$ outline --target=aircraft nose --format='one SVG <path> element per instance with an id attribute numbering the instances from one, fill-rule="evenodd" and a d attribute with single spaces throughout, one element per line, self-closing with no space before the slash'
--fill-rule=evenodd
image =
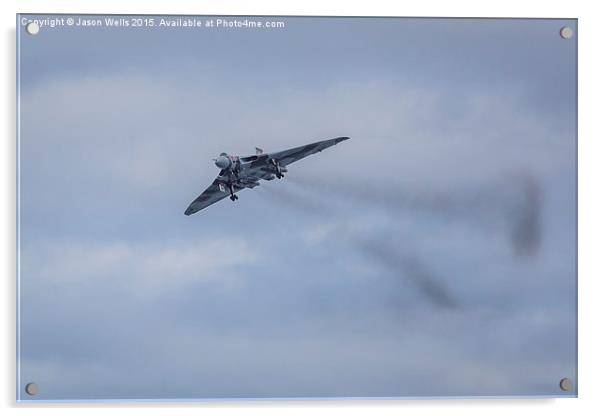
<path id="1" fill-rule="evenodd" d="M 218 158 L 214 159 L 215 163 L 216 166 L 221 169 L 225 169 L 229 167 L 230 163 L 230 161 L 227 157 L 223 156 L 219 156 Z"/>

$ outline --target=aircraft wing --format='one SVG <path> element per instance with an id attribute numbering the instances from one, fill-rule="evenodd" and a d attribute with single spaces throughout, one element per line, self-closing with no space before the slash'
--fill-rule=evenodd
<path id="1" fill-rule="evenodd" d="M 219 186 L 221 182 L 217 177 L 211 185 L 192 202 L 185 211 L 185 215 L 189 216 L 219 201 L 228 196 L 229 196 L 229 192 L 222 192 Z M 234 191 L 235 193 L 239 191 L 244 188 L 234 185 Z"/>
<path id="2" fill-rule="evenodd" d="M 276 159 L 280 165 L 284 167 L 292 163 L 330 147 L 349 139 L 349 137 L 337 137 L 339 138 L 330 139 L 317 142 L 293 148 L 286 150 L 253 157 L 255 160 L 251 163 L 251 167 L 254 167 L 266 164 L 269 159 Z M 246 159 L 252 159 L 250 157 Z"/>

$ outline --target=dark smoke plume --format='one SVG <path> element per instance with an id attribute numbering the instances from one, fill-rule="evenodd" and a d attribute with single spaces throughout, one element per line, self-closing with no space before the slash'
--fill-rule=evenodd
<path id="1" fill-rule="evenodd" d="M 361 250 L 399 276 L 402 276 L 424 296 L 435 305 L 444 308 L 452 309 L 457 307 L 458 303 L 449 292 L 440 279 L 430 273 L 427 266 L 416 256 L 393 249 L 393 245 L 382 242 L 372 241 L 358 241 L 357 245 Z"/>
<path id="2" fill-rule="evenodd" d="M 360 237 L 352 231 L 343 221 L 338 226 L 336 238 L 349 244 L 363 253 L 367 254 L 371 259 L 396 275 L 406 280 L 428 300 L 436 306 L 446 308 L 455 308 L 458 304 L 449 293 L 440 280 L 429 271 L 427 266 L 416 256 L 408 253 L 402 253 L 391 244 L 374 240 L 366 240 L 364 236 Z M 331 205 L 323 198 L 317 199 L 308 195 L 304 195 L 297 190 L 267 185 L 262 191 L 265 196 L 289 208 L 309 216 L 333 218 L 338 211 L 333 210 Z"/>
<path id="3" fill-rule="evenodd" d="M 495 232 L 496 227 L 501 234 L 508 236 L 516 256 L 531 256 L 537 253 L 540 244 L 541 224 L 541 191 L 535 178 L 529 174 L 519 174 L 487 186 L 476 187 L 446 191 L 433 191 L 384 187 L 378 183 L 351 183 L 328 178 L 290 177 L 289 180 L 315 192 L 325 191 L 329 196 L 337 195 L 344 199 L 385 210 L 395 216 L 412 214 L 421 215 L 430 215 L 441 219 L 459 221 L 481 228 L 488 232 Z"/>
<path id="4" fill-rule="evenodd" d="M 333 196 L 358 204 L 384 209 L 392 214 L 394 218 L 400 215 L 428 215 L 449 220 L 459 220 L 471 225 L 483 226 L 486 232 L 492 232 L 492 227 L 505 227 L 500 234 L 509 236 L 510 242 L 517 256 L 528 257 L 538 252 L 541 236 L 541 192 L 536 180 L 530 174 L 519 174 L 490 185 L 443 192 L 414 191 L 406 189 L 386 188 L 379 184 L 367 184 L 339 182 L 330 178 L 287 177 L 286 181 L 303 187 L 305 192 L 298 188 L 281 187 L 266 184 L 262 194 L 281 204 L 306 215 L 317 217 L 337 218 L 340 230 L 337 234 L 337 239 L 342 239 L 397 275 L 405 279 L 433 304 L 443 308 L 455 308 L 459 305 L 440 279 L 431 273 L 426 265 L 406 247 L 402 249 L 386 241 L 367 240 L 364 236 L 359 236 L 341 219 L 342 211 L 333 208 Z"/>
<path id="5" fill-rule="evenodd" d="M 516 255 L 521 256 L 532 256 L 538 251 L 541 241 L 541 191 L 538 185 L 532 177 L 523 175 L 519 178 L 521 187 L 517 203 L 509 209 L 508 216 L 510 223 L 510 235 Z"/>

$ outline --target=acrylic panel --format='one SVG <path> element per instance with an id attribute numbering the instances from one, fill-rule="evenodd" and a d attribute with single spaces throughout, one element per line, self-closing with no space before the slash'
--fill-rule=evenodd
<path id="1" fill-rule="evenodd" d="M 577 393 L 577 71 L 577 19 L 493 19 L 354 17 L 44 15 L 17 15 L 17 256 L 17 400 L 26 401 L 188 400 L 294 398 L 576 397 Z"/>

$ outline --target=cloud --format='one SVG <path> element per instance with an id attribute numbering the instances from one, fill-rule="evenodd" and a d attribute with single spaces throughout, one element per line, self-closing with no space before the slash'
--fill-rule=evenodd
<path id="1" fill-rule="evenodd" d="M 40 286 L 47 286 L 56 289 L 66 287 L 69 292 L 76 291 L 72 288 L 86 289 L 91 287 L 118 286 L 130 296 L 148 301 L 174 289 L 183 290 L 191 285 L 201 282 L 226 287 L 234 282 L 228 271 L 257 261 L 258 253 L 248 242 L 240 238 L 221 238 L 204 240 L 157 242 L 134 242 L 120 241 L 100 242 L 80 241 L 46 242 L 25 248 L 21 253 L 22 265 L 22 273 L 29 278 L 24 282 L 25 292 L 34 291 Z"/>

